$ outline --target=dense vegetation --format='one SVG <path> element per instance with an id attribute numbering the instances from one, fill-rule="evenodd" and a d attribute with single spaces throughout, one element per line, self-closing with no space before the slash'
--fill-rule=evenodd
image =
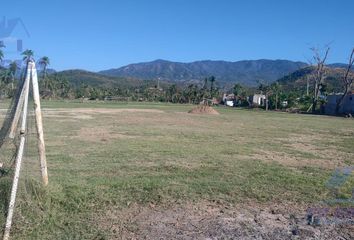
<path id="1" fill-rule="evenodd" d="M 38 62 L 40 69 L 40 93 L 44 99 L 78 99 L 101 100 L 134 101 L 151 101 L 181 103 L 198 103 L 206 99 L 210 102 L 222 103 L 224 93 L 234 93 L 233 99 L 237 106 L 251 106 L 249 96 L 257 93 L 266 95 L 266 106 L 261 106 L 267 109 L 296 108 L 306 111 L 313 103 L 313 95 L 317 70 L 316 66 L 309 66 L 299 69 L 276 81 L 266 81 L 252 75 L 256 74 L 270 77 L 270 72 L 274 72 L 273 77 L 288 70 L 306 66 L 301 63 L 295 63 L 287 61 L 268 61 L 264 60 L 254 61 L 244 61 L 233 63 L 209 61 L 196 62 L 192 64 L 180 64 L 160 60 L 149 63 L 131 65 L 127 68 L 97 73 L 81 70 L 70 70 L 48 74 L 48 66 L 50 62 L 48 57 L 42 57 Z M 318 102 L 324 104 L 327 93 L 340 92 L 344 89 L 340 81 L 345 73 L 345 65 L 335 65 L 327 67 L 323 70 L 323 78 L 318 89 Z M 18 79 L 24 76 L 20 69 L 14 61 L 6 68 L 0 68 L 0 97 L 12 97 Z M 241 84 L 243 78 L 236 76 L 238 80 L 232 83 L 225 84 L 225 80 L 220 71 L 233 75 L 234 68 L 247 72 L 253 76 L 258 86 L 253 86 Z M 217 73 L 221 78 L 211 76 L 201 79 L 201 69 L 205 69 L 204 73 L 209 72 Z M 33 58 L 33 53 L 30 49 L 23 53 L 25 59 Z M 165 79 L 174 79 L 183 77 L 186 81 L 169 81 Z M 183 71 L 200 73 L 195 75 L 189 75 Z M 274 70 L 278 65 L 282 66 L 275 74 Z M 197 77 L 197 81 L 187 81 Z M 146 76 L 138 79 L 139 74 Z M 156 78 L 157 74 L 161 74 L 161 78 Z M 214 69 L 217 64 L 221 69 Z M 141 80 L 151 78 L 156 80 Z M 2 61 L 3 56 L 1 52 L 0 56 Z M 120 78 L 119 75 L 127 75 Z M 195 68 L 193 72 L 190 68 Z"/>
<path id="2" fill-rule="evenodd" d="M 106 77 L 102 75 L 80 70 L 72 70 L 46 75 L 43 70 L 40 76 L 40 91 L 43 98 L 50 99 L 56 99 L 65 98 L 72 99 L 109 100 L 153 101 L 181 103 L 197 103 L 206 98 L 219 97 L 219 90 L 215 87 L 215 77 L 206 78 L 204 85 L 192 84 L 186 86 L 165 82 L 158 83 L 155 81 L 145 81 L 132 78 Z M 1 81 L 2 97 L 11 97 L 16 86 L 17 82 L 15 69 L 1 69 Z"/>
<path id="3" fill-rule="evenodd" d="M 237 83 L 232 88 L 226 89 L 221 89 L 218 84 L 218 79 L 212 76 L 199 83 L 185 84 L 180 84 L 171 82 L 147 80 L 141 80 L 134 78 L 112 77 L 81 70 L 72 70 L 55 73 L 47 75 L 43 70 L 39 73 L 40 79 L 40 91 L 43 98 L 50 99 L 76 99 L 107 100 L 130 101 L 152 101 L 182 103 L 198 103 L 205 99 L 209 99 L 216 98 L 220 101 L 224 92 L 229 93 L 234 93 L 238 106 L 249 106 L 248 97 L 255 93 L 261 93 L 267 95 L 269 100 L 269 109 L 277 109 L 282 108 L 282 102 L 287 101 L 287 107 L 299 107 L 304 109 L 308 108 L 311 101 L 310 96 L 306 93 L 307 81 L 309 81 L 309 93 L 311 93 L 313 86 L 313 81 L 311 77 L 314 71 L 312 67 L 308 67 L 299 70 L 271 84 L 259 83 L 257 87 L 248 87 Z M 2 97 L 11 97 L 18 81 L 16 76 L 21 76 L 16 72 L 21 71 L 14 62 L 8 69 L 2 68 L 0 71 L 1 80 L 0 85 Z M 339 79 L 344 69 L 328 69 L 328 73 L 325 79 L 322 91 L 324 95 L 332 92 L 336 92 L 340 91 Z"/>

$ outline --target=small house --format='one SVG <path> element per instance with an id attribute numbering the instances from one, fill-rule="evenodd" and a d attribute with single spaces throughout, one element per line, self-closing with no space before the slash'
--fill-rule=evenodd
<path id="1" fill-rule="evenodd" d="M 265 106 L 266 104 L 266 96 L 262 94 L 255 94 L 249 97 L 249 101 L 252 106 L 257 106 L 255 107 L 261 106 Z"/>
<path id="2" fill-rule="evenodd" d="M 227 106 L 233 107 L 237 104 L 235 104 L 236 100 L 236 98 L 234 94 L 224 94 L 223 99 L 224 104 Z"/>

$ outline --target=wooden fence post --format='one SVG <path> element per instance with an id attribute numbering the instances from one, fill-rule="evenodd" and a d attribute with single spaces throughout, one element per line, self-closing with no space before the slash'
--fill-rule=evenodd
<path id="1" fill-rule="evenodd" d="M 16 164 L 14 176 L 13 183 L 11 191 L 10 201 L 8 210 L 6 222 L 4 235 L 3 240 L 8 240 L 9 239 L 12 222 L 13 215 L 15 204 L 18 186 L 23 155 L 25 142 L 27 114 L 28 100 L 29 89 L 30 77 L 31 70 L 28 68 L 27 70 L 26 77 L 24 85 L 24 96 L 23 109 L 21 126 L 20 133 L 20 143 L 17 154 L 16 160 Z"/>
<path id="2" fill-rule="evenodd" d="M 13 139 L 15 136 L 15 135 L 17 128 L 18 124 L 21 114 L 24 101 L 24 98 L 26 87 L 25 83 L 22 87 L 21 94 L 18 101 L 16 108 L 14 117 L 12 122 L 11 125 L 9 133 L 9 138 Z"/>
<path id="3" fill-rule="evenodd" d="M 38 83 L 37 72 L 35 66 L 33 62 L 32 69 L 32 81 L 33 95 L 35 111 L 36 126 L 38 141 L 38 149 L 41 168 L 42 178 L 44 186 L 48 185 L 48 180 L 47 165 L 45 151 L 45 147 L 43 129 L 42 118 L 40 100 L 39 88 Z"/>

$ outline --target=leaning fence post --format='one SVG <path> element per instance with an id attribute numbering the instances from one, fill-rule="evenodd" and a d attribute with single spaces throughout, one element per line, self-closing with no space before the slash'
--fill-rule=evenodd
<path id="1" fill-rule="evenodd" d="M 28 102 L 29 88 L 31 68 L 27 68 L 27 73 L 25 81 L 23 88 L 24 88 L 24 96 L 23 109 L 21 126 L 20 133 L 20 143 L 17 154 L 16 160 L 16 164 L 13 182 L 8 210 L 6 222 L 4 235 L 3 240 L 7 240 L 9 239 L 12 222 L 13 215 L 15 204 L 18 186 L 23 155 L 25 142 L 26 132 L 27 114 Z M 28 65 L 32 63 L 28 62 Z"/>
<path id="2" fill-rule="evenodd" d="M 48 185 L 48 180 L 47 165 L 45 151 L 45 147 L 43 129 L 42 118 L 40 100 L 39 88 L 38 83 L 37 72 L 35 68 L 35 64 L 33 62 L 32 69 L 32 81 L 33 95 L 35 112 L 36 126 L 38 141 L 38 147 L 39 157 L 43 182 L 44 186 Z"/>

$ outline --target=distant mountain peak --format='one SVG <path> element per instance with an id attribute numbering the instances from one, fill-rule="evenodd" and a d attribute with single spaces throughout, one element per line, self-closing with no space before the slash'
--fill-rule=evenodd
<path id="1" fill-rule="evenodd" d="M 156 63 L 170 63 L 172 62 L 167 60 L 161 59 L 157 59 L 151 62 Z"/>

